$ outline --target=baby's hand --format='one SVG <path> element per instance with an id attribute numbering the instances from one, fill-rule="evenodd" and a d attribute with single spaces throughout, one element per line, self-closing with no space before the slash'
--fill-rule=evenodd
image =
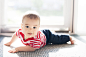
<path id="1" fill-rule="evenodd" d="M 9 46 L 12 44 L 9 42 L 3 45 Z"/>
<path id="2" fill-rule="evenodd" d="M 10 53 L 15 53 L 19 51 L 17 49 L 13 49 L 8 51 Z"/>

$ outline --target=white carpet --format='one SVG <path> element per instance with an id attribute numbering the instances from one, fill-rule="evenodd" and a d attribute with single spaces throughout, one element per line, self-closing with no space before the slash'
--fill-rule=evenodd
<path id="1" fill-rule="evenodd" d="M 70 44 L 70 41 L 68 44 L 54 45 L 48 45 L 40 49 L 33 52 L 22 52 L 14 53 L 10 53 L 7 51 L 15 47 L 19 46 L 23 45 L 22 44 L 19 39 L 10 46 L 11 47 L 3 45 L 3 57 L 86 57 L 86 44 L 85 44 L 82 42 L 74 38 L 72 39 L 75 39 L 76 43 L 73 45 Z M 10 41 L 11 38 L 6 37 L 5 39 L 4 37 L 4 43 L 5 43 L 9 41 Z"/>

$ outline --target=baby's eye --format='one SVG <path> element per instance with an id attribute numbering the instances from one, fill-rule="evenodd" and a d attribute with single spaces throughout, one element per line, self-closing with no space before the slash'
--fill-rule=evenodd
<path id="1" fill-rule="evenodd" d="M 33 29 L 36 29 L 36 27 L 33 27 Z"/>
<path id="2" fill-rule="evenodd" d="M 29 28 L 29 26 L 26 26 L 26 28 Z"/>

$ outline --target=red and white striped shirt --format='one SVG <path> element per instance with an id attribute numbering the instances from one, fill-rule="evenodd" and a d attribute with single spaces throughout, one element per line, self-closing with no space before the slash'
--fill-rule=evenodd
<path id="1" fill-rule="evenodd" d="M 21 41 L 24 45 L 28 45 L 36 49 L 38 49 L 45 46 L 46 44 L 46 36 L 40 31 L 38 31 L 36 36 L 34 37 L 29 38 L 25 40 L 24 39 L 24 34 L 23 34 L 21 29 L 20 28 L 17 32 L 16 30 L 16 36 L 18 36 L 21 40 Z"/>

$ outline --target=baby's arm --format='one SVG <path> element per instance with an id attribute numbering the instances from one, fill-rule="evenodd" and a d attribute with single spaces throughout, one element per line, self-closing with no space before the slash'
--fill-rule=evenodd
<path id="1" fill-rule="evenodd" d="M 37 50 L 32 47 L 28 46 L 20 46 L 22 47 L 18 47 L 14 49 L 8 51 L 8 52 L 13 53 L 20 51 L 33 51 Z"/>
<path id="2" fill-rule="evenodd" d="M 3 45 L 10 46 L 17 38 L 16 33 L 14 33 L 12 37 L 11 41 Z"/>

